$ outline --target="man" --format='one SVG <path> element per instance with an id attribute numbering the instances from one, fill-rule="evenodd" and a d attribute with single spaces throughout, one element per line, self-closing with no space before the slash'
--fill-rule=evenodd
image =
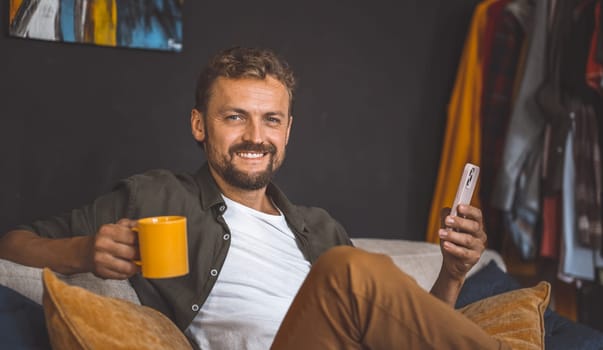
<path id="1" fill-rule="evenodd" d="M 216 55 L 199 77 L 195 106 L 191 114 L 192 135 L 204 148 L 207 162 L 195 175 L 176 174 L 161 169 L 125 179 L 113 192 L 98 198 L 91 204 L 63 216 L 36 222 L 9 232 L 0 239 L 0 257 L 36 267 L 48 266 L 55 271 L 67 274 L 90 271 L 103 278 L 129 279 L 143 304 L 156 308 L 172 319 L 196 347 L 215 349 L 266 349 L 271 346 L 276 349 L 365 348 L 499 348 L 503 346 L 452 309 L 468 270 L 479 260 L 486 240 L 480 210 L 467 206 L 458 209 L 465 218 L 446 217 L 447 229 L 441 230 L 443 261 L 441 272 L 431 292 L 436 298 L 423 291 L 387 258 L 348 247 L 351 243 L 342 226 L 321 209 L 293 205 L 270 180 L 283 162 L 293 120 L 291 110 L 295 81 L 286 63 L 267 50 L 231 48 Z M 182 215 L 188 218 L 189 258 L 191 271 L 188 276 L 166 279 L 144 279 L 133 260 L 137 258 L 136 236 L 132 230 L 138 218 L 156 215 Z"/>

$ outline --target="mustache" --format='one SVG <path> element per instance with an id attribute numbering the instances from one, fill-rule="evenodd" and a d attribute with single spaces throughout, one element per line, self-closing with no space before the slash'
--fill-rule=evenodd
<path id="1" fill-rule="evenodd" d="M 273 144 L 269 143 L 257 143 L 246 141 L 234 145 L 229 148 L 229 152 L 230 154 L 247 151 L 274 154 L 276 153 L 276 148 Z"/>

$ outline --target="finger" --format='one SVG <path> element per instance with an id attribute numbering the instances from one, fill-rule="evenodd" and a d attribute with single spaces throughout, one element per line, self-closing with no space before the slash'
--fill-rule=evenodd
<path id="1" fill-rule="evenodd" d="M 445 222 L 445 218 L 450 214 L 451 210 L 451 208 L 445 207 L 440 210 L 440 227 L 443 228 L 446 226 Z"/>
<path id="2" fill-rule="evenodd" d="M 480 223 L 484 222 L 483 221 L 483 216 L 482 211 L 478 208 L 468 205 L 459 205 L 457 209 L 459 214 L 459 216 L 466 218 L 472 219 Z"/>
<path id="3" fill-rule="evenodd" d="M 472 235 L 477 237 L 482 235 L 482 226 L 479 222 L 472 219 L 455 216 L 447 216 L 445 222 L 447 227 L 452 229 L 458 232 L 468 233 Z"/>
<path id="4" fill-rule="evenodd" d="M 99 229 L 98 236 L 108 237 L 117 242 L 133 246 L 137 245 L 137 236 L 135 232 L 125 225 L 119 224 L 108 224 L 103 226 Z"/>
<path id="5" fill-rule="evenodd" d="M 118 279 L 118 277 L 122 279 L 127 278 L 131 276 L 140 271 L 140 267 L 131 261 L 118 258 L 110 254 L 106 253 L 100 253 L 95 256 L 95 263 L 97 272 L 107 278 L 113 278 Z"/>
<path id="6" fill-rule="evenodd" d="M 137 221 L 126 218 L 121 218 L 123 219 L 118 220 L 116 224 L 128 227 L 128 228 L 132 228 L 136 226 L 137 225 Z"/>
<path id="7" fill-rule="evenodd" d="M 121 242 L 116 240 L 116 238 L 110 236 L 99 234 L 96 239 L 94 249 L 96 252 L 109 254 L 109 255 L 126 260 L 132 260 L 137 258 L 138 254 L 138 246 L 136 245 Z"/>
<path id="8" fill-rule="evenodd" d="M 445 241 L 442 246 L 445 251 L 454 257 L 462 261 L 464 264 L 474 266 L 472 265 L 476 264 L 480 257 L 480 254 L 476 251 L 453 243 L 449 241 Z"/>
<path id="9" fill-rule="evenodd" d="M 459 208 L 459 213 L 463 214 L 463 219 L 473 220 L 473 222 L 477 223 L 477 231 L 474 224 L 469 224 L 469 226 L 463 226 L 463 223 L 467 223 L 467 221 L 461 221 L 461 226 L 460 231 L 470 232 L 471 233 L 478 238 L 485 244 L 487 241 L 487 235 L 483 228 L 485 228 L 483 214 L 481 209 L 468 205 L 461 205 Z"/>
<path id="10" fill-rule="evenodd" d="M 467 233 L 453 231 L 451 230 L 442 229 L 439 231 L 439 235 L 442 240 L 453 243 L 456 245 L 464 247 L 470 249 L 475 250 L 479 250 L 483 246 L 483 242 L 472 235 Z"/>
<path id="11" fill-rule="evenodd" d="M 101 268 L 94 274 L 104 279 L 124 280 L 129 278 L 129 276 L 124 274 L 115 272 L 111 270 L 105 268 Z"/>
<path id="12" fill-rule="evenodd" d="M 471 219 L 462 218 L 458 218 L 456 227 L 456 231 L 469 234 L 476 238 L 485 245 L 487 241 L 487 236 L 483 228 L 483 224 L 482 224 Z"/>
<path id="13" fill-rule="evenodd" d="M 114 257 L 129 261 L 137 259 L 138 255 L 138 248 L 135 246 L 125 244 L 117 242 L 112 242 L 108 250 Z"/>
<path id="14" fill-rule="evenodd" d="M 128 278 L 139 272 L 140 272 L 140 267 L 132 262 L 119 259 L 116 259 L 115 263 L 109 266 L 105 267 L 107 271 L 112 271 L 113 273 L 125 276 L 125 278 Z"/>

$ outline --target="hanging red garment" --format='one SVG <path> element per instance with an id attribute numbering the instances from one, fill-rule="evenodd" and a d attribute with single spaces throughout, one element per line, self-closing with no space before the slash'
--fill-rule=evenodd
<path id="1" fill-rule="evenodd" d="M 490 56 L 492 52 L 492 46 L 494 45 L 496 30 L 499 27 L 503 12 L 506 6 L 511 0 L 498 0 L 489 6 L 486 12 L 486 21 L 481 48 L 483 74 L 484 80 L 490 65 Z"/>
<path id="2" fill-rule="evenodd" d="M 489 15 L 487 31 L 492 30 L 492 39 L 490 46 L 484 52 L 483 88 L 482 92 L 481 109 L 481 190 L 479 194 L 488 237 L 489 247 L 495 249 L 501 249 L 504 235 L 504 228 L 501 211 L 491 206 L 491 196 L 497 174 L 500 168 L 511 111 L 513 99 L 525 34 L 523 26 L 513 12 L 500 5 L 506 5 L 509 1 L 502 0 L 493 4 L 488 10 Z"/>
<path id="3" fill-rule="evenodd" d="M 597 60 L 596 56 L 597 50 L 597 44 L 603 28 L 601 28 L 601 1 L 596 3 L 595 12 L 595 26 L 592 37 L 586 68 L 586 80 L 587 84 L 600 94 L 603 95 L 603 64 Z"/>

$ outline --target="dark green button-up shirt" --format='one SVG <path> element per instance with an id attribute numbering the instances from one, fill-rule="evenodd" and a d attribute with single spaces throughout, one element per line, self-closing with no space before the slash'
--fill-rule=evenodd
<path id="1" fill-rule="evenodd" d="M 222 216 L 226 207 L 220 192 L 209 171 L 206 163 L 196 174 L 175 174 L 166 170 L 155 170 L 128 178 L 120 182 L 115 190 L 98 198 L 91 204 L 63 215 L 40 221 L 19 228 L 35 232 L 44 237 L 64 237 L 95 234 L 103 224 L 114 223 L 122 218 L 136 219 L 150 216 L 169 215 L 187 216 L 188 246 L 190 272 L 187 276 L 164 279 L 146 279 L 138 274 L 129 279 L 142 304 L 155 308 L 165 314 L 183 331 L 187 328 L 210 293 L 220 272 L 230 245 L 230 231 Z M 305 258 L 312 263 L 326 250 L 337 245 L 352 245 L 343 227 L 323 209 L 293 205 L 273 183 L 267 187 L 267 193 L 284 214 L 288 223 Z"/>

